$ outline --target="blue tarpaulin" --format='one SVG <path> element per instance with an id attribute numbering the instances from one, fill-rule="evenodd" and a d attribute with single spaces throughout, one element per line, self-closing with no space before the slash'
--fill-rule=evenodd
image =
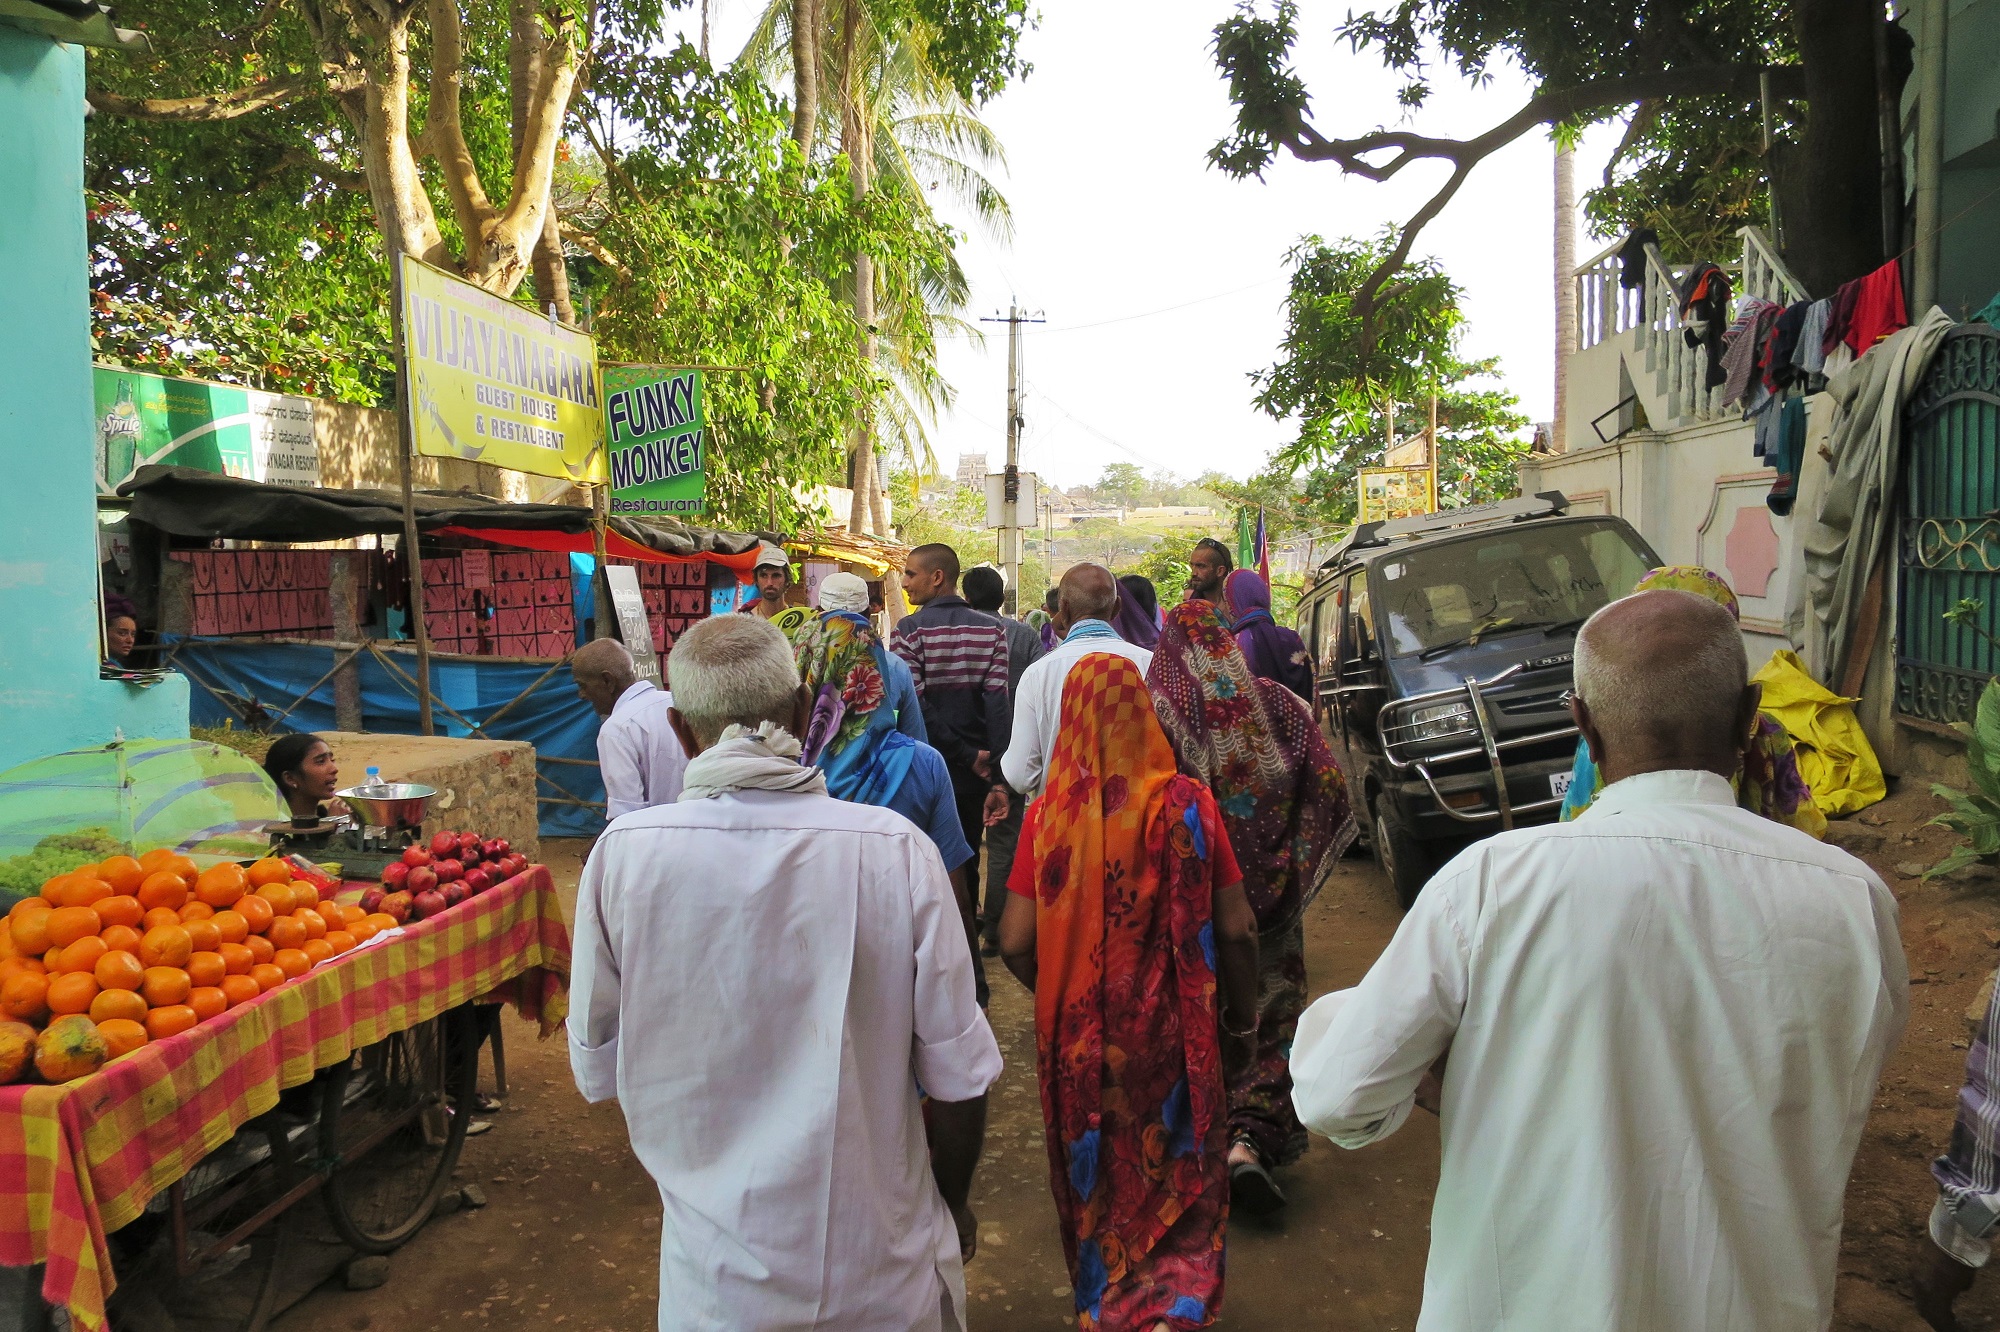
<path id="1" fill-rule="evenodd" d="M 525 698 L 520 695 L 548 670 L 548 664 L 456 660 L 432 662 L 433 722 L 439 735 L 469 737 L 472 731 L 445 707 L 482 729 L 485 739 L 528 741 L 536 750 L 541 836 L 588 836 L 603 830 L 603 786 L 596 763 L 597 716 L 577 694 L 567 667 L 547 675 Z M 238 640 L 167 637 L 166 646 L 178 648 L 174 660 L 195 682 L 191 692 L 191 721 L 197 726 L 244 725 L 244 716 L 231 710 L 211 689 L 258 703 L 272 717 L 291 708 L 278 725 L 280 730 L 325 731 L 336 729 L 331 672 L 336 650 L 328 646 Z M 415 687 L 365 651 L 355 658 L 361 687 L 364 730 L 417 735 L 418 713 Z M 395 653 L 391 659 L 414 679 L 417 665 L 413 654 Z M 595 802 L 596 808 L 553 802 L 560 800 Z M 551 758 L 587 761 L 588 765 L 546 762 Z M 293 705 L 310 686 L 313 694 Z"/>

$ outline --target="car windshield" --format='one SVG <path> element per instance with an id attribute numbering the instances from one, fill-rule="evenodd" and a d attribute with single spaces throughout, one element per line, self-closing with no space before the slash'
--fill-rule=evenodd
<path id="1" fill-rule="evenodd" d="M 1378 615 L 1385 624 L 1390 649 L 1399 655 L 1420 654 L 1510 632 L 1573 626 L 1613 599 L 1629 594 L 1653 564 L 1623 524 L 1608 521 L 1526 524 L 1415 548 L 1378 562 Z"/>

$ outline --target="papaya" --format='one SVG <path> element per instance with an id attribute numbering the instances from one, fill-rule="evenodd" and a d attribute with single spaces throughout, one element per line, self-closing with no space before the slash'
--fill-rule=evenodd
<path id="1" fill-rule="evenodd" d="M 35 1065 L 42 1077 L 51 1084 L 60 1084 L 96 1072 L 109 1058 L 108 1046 L 92 1021 L 82 1014 L 68 1014 L 55 1019 L 37 1038 L 35 1046 Z"/>
<path id="2" fill-rule="evenodd" d="M 35 1051 L 37 1034 L 33 1028 L 25 1023 L 9 1020 L 0 1022 L 0 1085 L 17 1081 L 25 1074 Z"/>

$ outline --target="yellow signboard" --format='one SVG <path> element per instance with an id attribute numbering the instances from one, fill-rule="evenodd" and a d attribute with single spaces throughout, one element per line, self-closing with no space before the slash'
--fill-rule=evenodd
<path id="1" fill-rule="evenodd" d="M 1384 521 L 1435 512 L 1437 508 L 1435 470 L 1427 466 L 1417 467 L 1373 467 L 1360 469 L 1358 522 Z"/>
<path id="2" fill-rule="evenodd" d="M 405 255 L 403 259 L 404 336 L 416 452 L 424 455 L 472 460 L 523 472 L 581 482 L 601 482 L 606 479 L 600 385 L 594 341 L 586 335 Z"/>

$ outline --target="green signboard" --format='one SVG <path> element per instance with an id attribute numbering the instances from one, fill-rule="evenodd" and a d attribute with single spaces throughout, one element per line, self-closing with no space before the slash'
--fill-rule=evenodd
<path id="1" fill-rule="evenodd" d="M 663 367 L 610 365 L 602 367 L 605 438 L 610 470 L 609 514 L 631 516 L 663 515 L 678 517 L 705 512 L 705 422 L 701 370 Z"/>
<path id="2" fill-rule="evenodd" d="M 177 465 L 282 485 L 315 486 L 319 481 L 312 400 L 228 385 L 168 377 L 98 365 L 94 369 L 97 480 L 100 492 L 111 493 L 140 466 L 150 464 Z"/>

